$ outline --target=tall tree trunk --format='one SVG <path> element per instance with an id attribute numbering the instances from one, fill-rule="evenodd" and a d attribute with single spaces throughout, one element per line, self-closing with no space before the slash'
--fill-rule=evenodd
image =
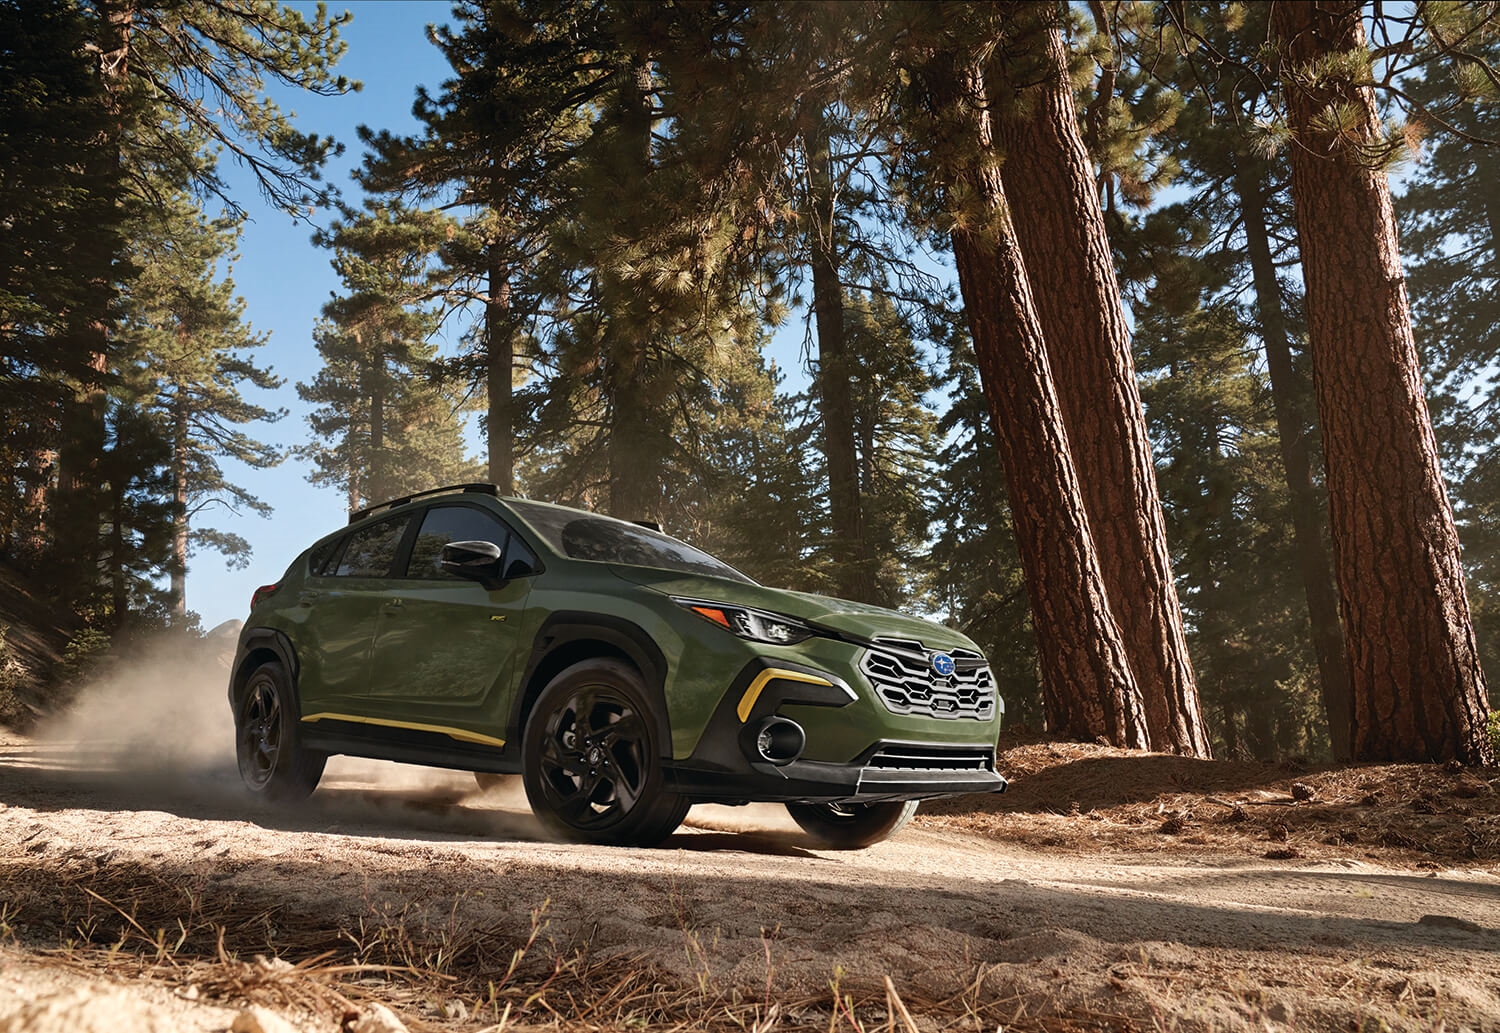
<path id="1" fill-rule="evenodd" d="M 1036 294 L 1036 305 L 1111 609 L 1120 627 L 1132 671 L 1144 703 L 1152 749 L 1201 757 L 1211 756 L 1172 571 L 1164 520 L 1118 284 L 1093 168 L 1080 131 L 1068 72 L 1067 51 L 1058 26 L 1038 25 L 1031 56 L 1041 61 L 1025 71 L 1005 61 L 1009 83 L 1029 100 L 1025 112 L 1010 104 L 996 121 L 996 134 L 1004 152 L 1002 175 L 1029 276 L 1048 287 Z"/>
<path id="2" fill-rule="evenodd" d="M 90 354 L 88 372 L 78 386 L 77 397 L 61 411 L 55 524 L 60 552 L 69 571 L 59 580 L 76 593 L 87 593 L 87 586 L 98 584 L 98 565 L 102 550 L 101 523 L 106 511 L 101 472 L 106 442 L 107 395 L 104 388 L 109 369 L 109 337 L 115 286 L 101 280 L 90 283 L 93 303 L 86 318 L 81 315 L 74 324 Z M 90 159 L 96 181 L 109 182 L 119 173 L 120 142 L 125 130 L 121 102 L 127 81 L 135 4 L 127 2 L 100 3 L 98 66 L 109 111 L 112 135 L 100 140 Z"/>
<path id="3" fill-rule="evenodd" d="M 180 618 L 186 616 L 185 587 L 188 545 L 188 440 L 189 428 L 187 400 L 184 389 L 179 387 L 173 405 L 171 477 L 172 475 L 172 541 L 170 567 L 170 596 L 172 613 Z"/>
<path id="4" fill-rule="evenodd" d="M 1487 699 L 1476 647 L 1453 516 L 1439 467 L 1436 444 L 1420 376 L 1386 172 L 1360 151 L 1384 145 L 1373 90 L 1317 71 L 1339 55 L 1368 50 L 1358 1 L 1322 0 L 1316 3 L 1274 5 L 1271 24 L 1280 53 L 1279 73 L 1295 142 L 1289 147 L 1293 195 L 1304 273 L 1315 384 L 1324 443 L 1335 567 L 1341 594 L 1353 699 L 1352 755 L 1360 760 L 1492 762 L 1486 733 Z M 1339 108 L 1338 118 L 1325 117 L 1330 105 Z"/>
<path id="5" fill-rule="evenodd" d="M 369 398 L 369 460 L 365 495 L 373 502 L 377 503 L 392 498 L 386 475 L 387 464 L 384 457 L 385 389 L 386 374 L 384 345 L 377 332 L 375 339 L 370 370 L 371 376 Z"/>
<path id="6" fill-rule="evenodd" d="M 829 516 L 836 547 L 838 595 L 858 601 L 875 603 L 875 587 L 863 519 L 850 365 L 845 320 L 845 299 L 840 276 L 830 134 L 826 113 L 820 109 L 811 115 L 811 128 L 802 135 L 807 156 L 811 215 L 805 237 L 808 248 L 818 357 L 817 391 L 829 481 Z"/>
<path id="7" fill-rule="evenodd" d="M 489 478 L 503 496 L 514 494 L 512 389 L 513 351 L 510 319 L 511 297 L 509 270 L 501 259 L 499 245 L 491 243 L 488 249 L 488 286 L 485 313 L 487 407 L 485 425 L 487 440 Z"/>
<path id="8" fill-rule="evenodd" d="M 1323 539 L 1324 515 L 1313 480 L 1310 435 L 1304 407 L 1302 385 L 1293 366 L 1290 340 L 1266 222 L 1264 196 L 1259 170 L 1248 158 L 1237 156 L 1234 183 L 1239 196 L 1256 299 L 1257 313 L 1266 356 L 1285 479 L 1289 493 L 1295 547 L 1306 600 L 1323 701 L 1335 759 L 1350 758 L 1351 699 L 1343 633 L 1338 610 L 1338 596 Z"/>
<path id="9" fill-rule="evenodd" d="M 984 390 L 991 411 L 1033 615 L 1049 727 L 1086 740 L 1101 737 L 1118 746 L 1146 747 L 1148 739 L 1144 713 L 1119 630 L 1113 617 L 1073 463 L 1030 284 L 1010 218 L 1005 191 L 991 147 L 991 130 L 981 71 L 958 58 L 951 69 L 935 61 L 930 84 L 946 144 L 937 160 L 948 196 L 966 207 L 956 215 L 951 235 L 958 274 Z"/>
<path id="10" fill-rule="evenodd" d="M 117 474 L 112 478 L 109 490 L 110 516 L 110 558 L 108 566 L 112 603 L 112 626 L 117 631 L 124 627 L 129 617 L 129 596 L 125 558 L 125 508 L 126 478 Z"/>
<path id="11" fill-rule="evenodd" d="M 20 536 L 21 554 L 27 569 L 31 569 L 46 547 L 48 536 L 48 521 L 54 498 L 53 473 L 58 454 L 48 447 L 34 450 L 23 480 L 24 486 L 22 509 L 22 532 Z"/>
<path id="12" fill-rule="evenodd" d="M 635 284 L 623 283 L 608 292 L 612 299 L 612 311 L 607 312 L 606 347 L 609 365 L 610 417 L 609 458 L 610 514 L 626 520 L 659 520 L 661 507 L 661 458 L 651 426 L 652 402 L 647 382 L 648 331 L 628 317 L 627 310 L 634 307 Z M 643 183 L 651 169 L 655 86 L 649 57 L 640 54 L 634 59 L 624 111 L 623 134 L 633 148 L 638 175 Z"/>

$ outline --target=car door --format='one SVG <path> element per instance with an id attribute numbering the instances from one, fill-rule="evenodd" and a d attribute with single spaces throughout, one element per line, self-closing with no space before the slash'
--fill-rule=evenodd
<path id="1" fill-rule="evenodd" d="M 514 576 L 490 587 L 446 573 L 440 567 L 441 547 L 454 541 L 490 541 L 502 550 L 509 572 L 529 574 L 536 569 L 535 557 L 498 517 L 480 506 L 458 502 L 432 505 L 425 511 L 414 539 L 404 578 L 394 582 L 380 613 L 372 655 L 371 691 L 390 718 L 439 730 L 453 729 L 495 737 L 504 725 L 505 697 L 514 673 L 522 613 L 532 582 L 530 576 Z"/>
<path id="2" fill-rule="evenodd" d="M 371 650 L 382 605 L 411 519 L 410 514 L 373 521 L 351 532 L 305 584 L 298 603 L 308 609 L 301 634 L 299 691 L 304 718 L 322 713 L 364 715 L 362 701 L 368 698 Z"/>

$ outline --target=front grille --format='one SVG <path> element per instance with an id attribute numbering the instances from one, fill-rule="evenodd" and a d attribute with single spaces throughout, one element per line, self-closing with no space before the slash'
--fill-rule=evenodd
<path id="1" fill-rule="evenodd" d="M 930 745 L 887 745 L 880 748 L 868 761 L 867 767 L 890 770 L 913 771 L 994 771 L 993 750 L 987 748 L 949 747 Z"/>
<path id="2" fill-rule="evenodd" d="M 917 641 L 900 639 L 877 639 L 861 658 L 860 668 L 885 706 L 895 714 L 916 714 L 938 718 L 988 720 L 996 711 L 996 696 L 992 676 L 982 656 L 974 651 L 958 649 L 947 651 L 954 661 L 955 670 L 951 676 L 940 676 L 933 670 L 930 651 Z"/>

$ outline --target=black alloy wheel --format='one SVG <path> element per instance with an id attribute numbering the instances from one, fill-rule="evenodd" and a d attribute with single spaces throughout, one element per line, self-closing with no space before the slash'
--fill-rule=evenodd
<path id="1" fill-rule="evenodd" d="M 663 788 L 662 762 L 656 727 L 641 679 L 633 669 L 613 659 L 583 662 L 562 672 L 544 691 L 529 716 L 523 745 L 525 787 L 534 812 L 551 831 L 567 839 L 604 844 L 653 846 L 665 838 L 681 823 L 689 802 Z"/>
<path id="2" fill-rule="evenodd" d="M 303 799 L 312 793 L 323 771 L 327 755 L 302 748 L 298 734 L 299 716 L 290 681 L 281 663 L 271 662 L 262 665 L 251 674 L 236 712 L 236 755 L 242 780 L 252 793 L 272 799 L 286 801 Z"/>

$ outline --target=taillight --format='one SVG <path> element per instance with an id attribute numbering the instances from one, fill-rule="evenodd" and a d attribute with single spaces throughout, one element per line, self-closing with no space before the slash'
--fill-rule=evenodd
<path id="1" fill-rule="evenodd" d="M 279 582 L 266 585 L 257 588 L 252 595 L 251 606 L 252 610 L 264 599 L 275 593 L 281 587 Z"/>

